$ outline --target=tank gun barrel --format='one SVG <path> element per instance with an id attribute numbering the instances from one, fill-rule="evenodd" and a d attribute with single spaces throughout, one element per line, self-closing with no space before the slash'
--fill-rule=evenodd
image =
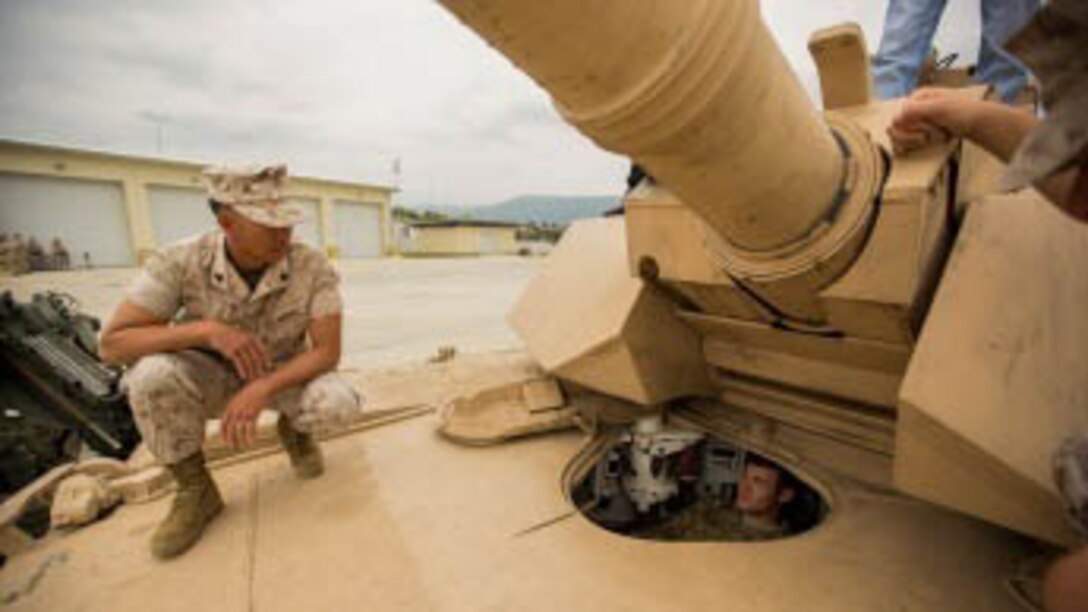
<path id="1" fill-rule="evenodd" d="M 562 116 L 603 148 L 633 158 L 701 215 L 728 244 L 748 252 L 770 252 L 804 242 L 835 209 L 845 172 L 844 156 L 830 129 L 814 107 L 761 19 L 757 0 L 641 0 L 555 0 L 547 3 L 522 0 L 442 0 L 443 5 L 549 92 Z"/>

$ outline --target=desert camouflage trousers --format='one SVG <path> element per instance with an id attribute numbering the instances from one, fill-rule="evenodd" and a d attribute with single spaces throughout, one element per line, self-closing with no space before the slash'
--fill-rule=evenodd
<path id="1" fill-rule="evenodd" d="M 242 387 L 242 382 L 227 363 L 209 354 L 194 350 L 150 355 L 141 359 L 125 373 L 122 384 L 127 393 L 136 423 L 150 452 L 164 465 L 174 464 L 200 451 L 203 445 L 206 421 L 219 416 L 232 396 Z M 310 431 L 316 424 L 352 420 L 361 410 L 362 398 L 354 388 L 335 373 L 326 373 L 301 386 L 289 388 L 278 394 L 268 407 L 286 416 L 297 431 Z"/>

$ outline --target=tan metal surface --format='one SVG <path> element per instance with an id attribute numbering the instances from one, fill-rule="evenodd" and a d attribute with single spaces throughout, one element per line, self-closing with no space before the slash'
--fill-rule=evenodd
<path id="1" fill-rule="evenodd" d="M 673 303 L 647 283 L 629 273 L 623 217 L 615 218 L 585 220 L 573 223 L 511 312 L 507 320 L 525 343 L 529 352 L 547 371 L 595 390 L 642 404 L 655 404 L 679 397 L 699 394 L 709 389 L 698 337 L 675 316 Z"/>
<path id="2" fill-rule="evenodd" d="M 1082 312 L 1088 300 L 1088 231 L 1039 197 L 1029 192 L 1016 196 L 991 197 L 971 206 L 901 391 L 895 474 L 897 487 L 916 495 L 1055 542 L 1069 542 L 1071 534 L 1052 480 L 1050 458 L 1064 436 L 1088 426 L 1088 389 L 1085 385 L 1084 365 L 1088 360 L 1088 322 Z"/>
<path id="3" fill-rule="evenodd" d="M 242 612 L 377 610 L 651 610 L 734 609 L 767 611 L 826 610 L 1019 610 L 1000 584 L 1011 558 L 1025 550 L 1018 539 L 992 527 L 916 502 L 831 481 L 835 510 L 830 522 L 805 536 L 767 544 L 691 544 L 636 541 L 605 532 L 576 516 L 518 535 L 571 511 L 558 485 L 561 470 L 580 445 L 580 434 L 562 434 L 486 449 L 467 449 L 444 442 L 433 434 L 434 421 L 417 420 L 328 443 L 326 476 L 315 481 L 297 482 L 282 455 L 216 471 L 228 507 L 191 552 L 167 564 L 152 561 L 145 539 L 166 508 L 166 501 L 120 508 L 109 520 L 52 540 L 10 560 L 0 575 L 0 594 L 15 597 L 6 610 L 82 610 L 88 612 L 126 610 Z"/>
<path id="4" fill-rule="evenodd" d="M 811 35 L 808 43 L 809 51 L 817 67 L 824 110 L 868 104 L 872 99 L 874 88 L 867 44 L 861 27 L 856 23 L 851 22 L 820 29 Z"/>
<path id="5" fill-rule="evenodd" d="M 451 441 L 470 446 L 485 446 L 499 444 L 515 438 L 576 427 L 577 409 L 568 406 L 556 379 L 549 377 L 514 383 L 484 390 L 477 394 L 461 397 L 439 408 L 440 424 L 437 431 Z"/>

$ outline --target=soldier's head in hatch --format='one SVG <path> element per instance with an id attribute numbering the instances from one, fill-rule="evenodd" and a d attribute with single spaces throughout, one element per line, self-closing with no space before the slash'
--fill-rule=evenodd
<path id="1" fill-rule="evenodd" d="M 287 174 L 286 165 L 267 166 L 218 166 L 206 168 L 203 173 L 211 207 L 226 238 L 229 252 L 236 265 L 250 270 L 264 268 L 277 262 L 287 254 L 293 226 L 302 220 L 303 215 L 301 209 L 284 201 L 282 193 Z"/>
<path id="2" fill-rule="evenodd" d="M 793 477 L 780 467 L 766 459 L 749 453 L 738 489 L 735 507 L 744 514 L 772 520 L 778 520 L 782 507 L 794 499 L 797 494 L 798 485 Z"/>

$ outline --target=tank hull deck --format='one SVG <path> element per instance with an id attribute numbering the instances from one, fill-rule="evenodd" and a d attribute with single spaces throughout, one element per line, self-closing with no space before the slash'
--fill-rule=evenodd
<path id="1" fill-rule="evenodd" d="M 665 543 L 631 539 L 604 531 L 573 511 L 560 485 L 560 473 L 586 440 L 580 432 L 569 431 L 487 448 L 461 448 L 435 435 L 436 417 L 426 416 L 328 441 L 326 475 L 315 481 L 297 481 L 281 453 L 215 469 L 228 507 L 193 550 L 169 563 L 153 561 L 146 542 L 170 500 L 123 506 L 105 520 L 72 533 L 56 533 L 10 560 L 0 573 L 0 591 L 11 611 L 38 610 L 272 611 L 285 610 L 656 610 L 707 609 L 774 610 L 1019 610 L 1002 585 L 1015 560 L 1033 550 L 1030 541 L 982 522 L 830 475 L 821 479 L 833 497 L 830 519 L 805 535 L 769 543 Z"/>

